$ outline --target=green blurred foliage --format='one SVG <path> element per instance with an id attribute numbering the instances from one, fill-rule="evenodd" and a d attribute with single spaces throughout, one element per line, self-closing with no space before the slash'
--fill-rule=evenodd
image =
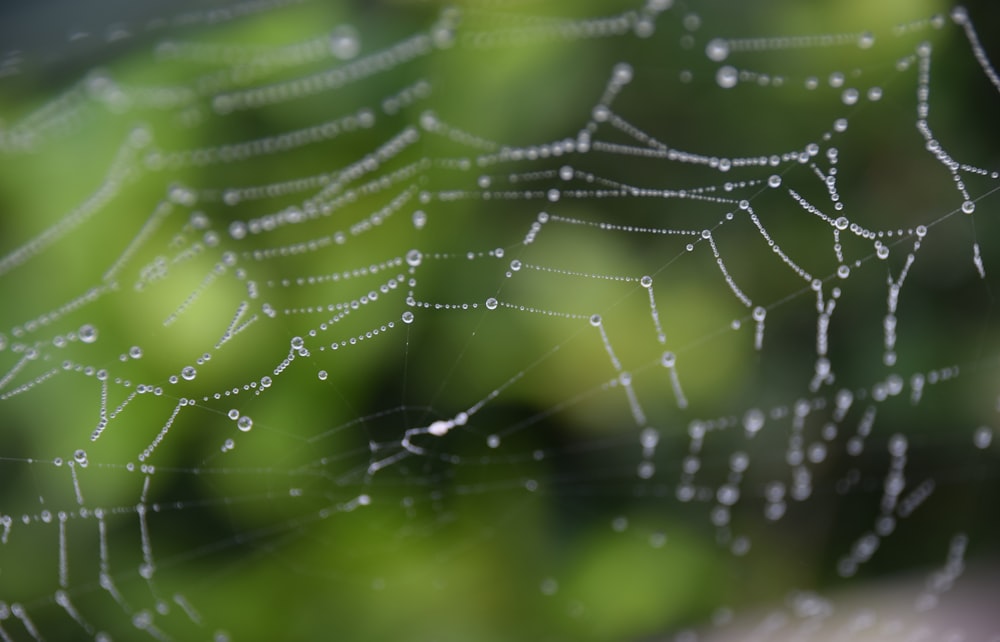
<path id="1" fill-rule="evenodd" d="M 642 489 L 635 484 L 636 430 L 620 391 L 600 389 L 615 374 L 587 322 L 515 314 L 418 310 L 412 326 L 400 324 L 402 286 L 388 306 L 347 316 L 336 336 L 346 338 L 393 320 L 398 327 L 355 348 L 313 356 L 306 371 L 291 369 L 258 398 L 243 394 L 236 405 L 255 420 L 247 439 L 225 418 L 229 400 L 209 400 L 182 414 L 156 453 L 155 494 L 165 509 L 150 516 L 164 596 L 183 592 L 209 628 L 186 623 L 172 604 L 177 639 L 202 638 L 216 626 L 238 639 L 632 640 L 706 621 L 718 605 L 740 607 L 780 599 L 788 587 L 830 583 L 835 558 L 871 520 L 879 489 L 834 497 L 838 461 L 819 471 L 821 495 L 779 527 L 762 522 L 758 504 L 733 509 L 755 543 L 744 567 L 716 542 L 703 505 L 664 505 L 674 480 Z M 203 206 L 223 250 L 245 251 L 334 234 L 381 208 L 397 189 L 359 198 L 329 219 L 241 244 L 228 237 L 228 225 L 299 203 L 301 194 L 232 206 L 217 201 L 186 207 L 171 188 L 220 189 L 287 180 L 346 168 L 433 109 L 443 122 L 506 146 L 575 138 L 617 62 L 631 61 L 636 77 L 614 109 L 672 147 L 713 155 L 784 152 L 818 138 L 844 110 L 828 92 L 746 86 L 720 93 L 702 34 L 727 36 L 877 31 L 948 8 L 929 2 L 691 3 L 662 18 L 653 37 L 531 42 L 480 50 L 444 49 L 331 92 L 228 115 L 214 114 L 203 100 L 186 110 L 103 106 L 100 70 L 51 86 L 16 77 L 0 99 L 0 113 L 12 124 L 66 90 L 91 97 L 69 125 L 30 153 L 0 157 L 0 229 L 5 253 L 46 231 L 95 193 L 123 141 L 140 125 L 154 137 L 126 166 L 143 167 L 145 155 L 251 140 L 327 121 L 379 102 L 420 78 L 432 83 L 431 98 L 363 130 L 246 162 L 126 173 L 113 200 L 37 256 L 0 276 L 1 327 L 19 325 L 86 292 L 141 232 L 158 205 L 173 200 L 172 212 L 125 272 L 132 279 L 177 237 L 179 248 L 199 234 L 184 217 Z M 371 289 L 367 282 L 269 288 L 268 281 L 352 270 L 418 249 L 426 254 L 506 249 L 510 258 L 595 274 L 652 275 L 691 411 L 677 409 L 652 331 L 645 290 L 612 282 L 574 288 L 555 275 L 498 281 L 496 267 L 443 261 L 420 266 L 420 300 L 481 303 L 484 281 L 512 302 L 585 315 L 601 310 L 621 361 L 635 365 L 636 389 L 663 433 L 659 466 L 674 472 L 686 451 L 688 422 L 796 400 L 813 369 L 815 299 L 776 259 L 745 219 L 720 229 L 716 238 L 729 268 L 756 301 L 792 300 L 769 314 L 764 355 L 753 350 L 749 316 L 725 285 L 710 253 L 685 254 L 683 239 L 644 239 L 591 228 L 563 230 L 532 246 L 517 247 L 545 202 L 438 201 L 424 230 L 411 225 L 416 198 L 369 235 L 325 252 L 253 263 L 248 268 L 277 309 L 347 301 Z M 138 293 L 129 282 L 56 322 L 52 331 L 68 332 L 84 321 L 100 328 L 100 342 L 69 347 L 64 356 L 172 390 L 128 409 L 128 421 L 87 447 L 92 466 L 78 472 L 90 506 L 131 506 L 141 492 L 142 476 L 123 469 L 159 432 L 180 396 L 249 383 L 286 358 L 290 338 L 315 325 L 315 317 L 289 315 L 253 326 L 175 394 L 165 380 L 222 335 L 247 288 L 230 277 L 216 281 L 168 328 L 163 323 L 220 260 L 214 249 L 170 267 L 168 277 Z M 864 80 L 887 78 L 885 102 L 850 109 L 852 135 L 841 146 L 843 197 L 871 227 L 908 226 L 956 206 L 947 174 L 927 159 L 913 130 L 913 79 L 894 72 L 892 54 L 869 68 L 860 51 L 833 48 L 801 54 L 778 51 L 761 55 L 762 72 L 819 74 L 863 64 Z M 0 512 L 11 516 L 37 510 L 36 496 L 73 504 L 67 475 L 23 460 L 72 456 L 97 421 L 98 381 L 67 376 L 2 402 Z M 967 225 L 936 229 L 913 276 L 936 296 L 903 298 L 902 317 L 900 369 L 912 373 L 957 361 L 997 364 L 991 295 L 968 269 L 950 282 L 957 247 L 969 247 Z M 328 34 L 341 22 L 357 27 L 364 56 L 432 25 L 442 9 L 433 3 L 310 3 L 178 36 L 209 47 L 278 46 Z M 993 168 L 999 164 L 996 113 L 973 103 L 984 82 L 954 29 L 933 35 L 955 67 L 934 68 L 933 111 L 951 149 Z M 885 264 L 867 259 L 845 289 L 830 342 L 837 355 L 838 386 L 865 386 L 880 376 Z M 397 442 L 405 430 L 452 414 L 523 372 L 469 435 L 449 434 L 432 448 L 483 462 L 470 466 L 413 457 L 366 481 L 370 442 Z M 950 475 L 968 464 L 946 427 L 973 424 L 994 391 L 986 384 L 962 404 L 892 407 L 918 444 L 931 446 L 933 457 L 914 456 L 913 473 Z M 561 216 L 672 227 L 698 230 L 721 216 L 714 203 L 565 199 L 556 206 Z M 35 540 L 18 540 L 19 560 L 5 553 L 0 587 L 13 580 L 67 639 L 80 631 L 50 603 L 58 543 L 52 528 Z M 91 524 L 71 523 L 73 550 L 74 595 L 117 640 L 136 633 L 117 605 L 96 586 L 98 537 Z M 761 193 L 753 204 L 781 244 L 794 245 L 818 276 L 835 272 L 828 233 L 775 195 Z M 143 87 L 184 85 L 219 72 L 194 62 L 157 61 L 147 38 L 104 65 L 127 94 Z M 574 168 L 628 184 L 685 190 L 706 183 L 702 169 L 595 154 L 573 157 Z M 500 18 L 470 2 L 459 29 L 487 33 L 524 13 L 598 15 L 621 9 L 617 3 L 577 2 L 518 6 Z M 109 534 L 123 594 L 149 596 L 133 570 L 142 562 L 135 515 L 114 520 Z M 929 536 L 893 545 L 919 567 L 937 558 L 950 526 L 916 521 Z M 762 435 L 754 447 L 753 487 L 761 488 L 780 464 L 788 435 Z M 470 153 L 446 139 L 426 136 L 385 167 Z M 419 189 L 475 189 L 477 171 L 434 167 Z M 327 68 L 327 60 L 301 69 L 244 69 L 262 86 Z M 995 473 L 979 487 L 971 474 L 940 493 L 957 501 L 972 489 L 995 498 Z M 481 446 L 491 426 L 513 427 L 526 418 L 532 426 L 506 435 L 496 454 Z M 360 491 L 372 494 L 372 507 L 325 516 L 322 510 L 351 501 Z M 992 260 L 995 222 L 984 215 L 974 231 Z M 731 448 L 708 452 L 704 467 L 723 475 Z M 144 347 L 143 360 L 119 363 L 119 354 L 133 344 Z M 804 165 L 781 173 L 788 185 L 809 177 Z M 885 457 L 873 453 L 862 469 L 880 472 Z M 685 13 L 701 16 L 698 31 L 681 26 Z M 608 527 L 621 514 L 631 520 L 624 534 Z M 220 455 L 219 443 L 237 436 L 234 452 Z M 745 180 L 760 173 L 734 170 L 726 180 Z M 994 516 L 966 527 L 991 532 Z M 555 452 L 553 460 L 503 455 Z M 903 248 L 888 263 L 898 272 Z M 649 544 L 667 532 L 663 550 Z"/>

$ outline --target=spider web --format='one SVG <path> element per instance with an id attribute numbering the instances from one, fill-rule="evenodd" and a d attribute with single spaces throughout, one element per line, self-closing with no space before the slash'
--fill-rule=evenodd
<path id="1" fill-rule="evenodd" d="M 744 639 L 998 639 L 1000 623 L 984 596 L 996 591 L 998 338 L 993 319 L 1000 90 L 990 8 L 924 8 L 912 15 L 853 8 L 735 7 L 653 0 L 623 8 L 613 3 L 477 2 L 460 7 L 340 7 L 274 0 L 223 5 L 88 17 L 62 37 L 37 36 L 27 14 L 2 59 L 0 322 L 0 639 Z"/>

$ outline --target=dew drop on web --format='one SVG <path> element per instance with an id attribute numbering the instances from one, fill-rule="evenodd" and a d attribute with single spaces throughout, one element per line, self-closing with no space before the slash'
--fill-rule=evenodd
<path id="1" fill-rule="evenodd" d="M 733 66 L 726 66 L 720 67 L 716 74 L 716 83 L 722 88 L 727 89 L 735 87 L 738 82 L 739 77 L 739 73 Z"/>
<path id="2" fill-rule="evenodd" d="M 329 42 L 330 50 L 333 56 L 341 60 L 348 60 L 357 56 L 361 48 L 360 35 L 356 28 L 350 25 L 340 25 L 332 31 Z"/>

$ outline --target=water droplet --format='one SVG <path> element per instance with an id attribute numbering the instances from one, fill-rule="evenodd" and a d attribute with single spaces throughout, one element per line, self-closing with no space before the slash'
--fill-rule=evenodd
<path id="1" fill-rule="evenodd" d="M 853 88 L 847 88 L 842 94 L 841 98 L 842 102 L 846 105 L 852 105 L 856 104 L 859 98 L 859 93 L 857 89 Z"/>
<path id="2" fill-rule="evenodd" d="M 248 416 L 243 416 L 239 417 L 237 424 L 238 429 L 241 431 L 246 432 L 250 431 L 253 425 L 253 420 Z"/>
<path id="3" fill-rule="evenodd" d="M 237 221 L 231 222 L 228 229 L 230 237 L 236 240 L 243 239 L 247 234 L 248 229 L 246 224 L 242 221 Z M 231 197 L 229 194 L 226 199 L 227 203 L 232 202 L 231 204 L 235 204 L 240 199 L 234 192 Z"/>
<path id="4" fill-rule="evenodd" d="M 734 539 L 730 549 L 734 556 L 741 556 L 745 555 L 750 551 L 751 545 L 750 539 L 745 536 L 741 536 Z M 724 621 L 728 622 L 728 618 Z"/>
<path id="5" fill-rule="evenodd" d="M 903 435 L 898 433 L 891 436 L 889 442 L 889 451 L 892 456 L 897 457 L 902 457 L 906 453 L 908 446 L 908 439 Z"/>
<path id="6" fill-rule="evenodd" d="M 412 323 L 414 319 L 414 314 L 410 311 L 404 311 L 401 316 L 401 320 L 405 323 L 408 324 Z"/>
<path id="7" fill-rule="evenodd" d="M 713 525 L 721 528 L 729 524 L 730 520 L 730 510 L 724 506 L 717 506 L 710 512 L 710 520 Z"/>
<path id="8" fill-rule="evenodd" d="M 827 452 L 827 447 L 822 443 L 818 442 L 810 445 L 807 452 L 807 457 L 811 463 L 818 464 L 825 460 Z"/>
<path id="9" fill-rule="evenodd" d="M 320 370 L 317 374 L 319 380 L 324 381 L 328 378 L 328 372 L 324 370 Z"/>
<path id="10" fill-rule="evenodd" d="M 415 267 L 420 265 L 422 260 L 422 255 L 419 250 L 413 249 L 408 252 L 405 259 L 408 265 Z"/>
<path id="11" fill-rule="evenodd" d="M 738 81 L 738 72 L 733 66 L 722 66 L 717 72 L 716 79 L 717 84 L 722 88 L 726 89 L 734 87 Z"/>
<path id="12" fill-rule="evenodd" d="M 297 350 L 301 349 L 304 345 L 304 339 L 300 336 L 294 336 L 290 341 L 290 345 L 293 350 Z"/>
<path id="13" fill-rule="evenodd" d="M 521 269 L 522 265 L 521 261 L 516 259 L 511 261 L 510 266 L 510 267 L 512 271 L 518 271 Z"/>
<path id="14" fill-rule="evenodd" d="M 674 353 L 670 351 L 667 351 L 662 354 L 661 359 L 661 363 L 664 367 L 671 368 L 675 366 L 676 361 L 676 357 Z"/>
<path id="15" fill-rule="evenodd" d="M 701 25 L 701 19 L 699 15 L 693 12 L 685 15 L 682 21 L 682 23 L 686 30 L 691 31 L 695 31 L 699 29 Z"/>
<path id="16" fill-rule="evenodd" d="M 487 439 L 487 445 L 491 448 L 495 448 L 499 447 L 501 441 L 499 436 L 495 435 L 490 435 Z"/>
<path id="17" fill-rule="evenodd" d="M 726 506 L 732 506 L 738 501 L 740 493 L 738 488 L 730 484 L 725 484 L 719 488 L 716 494 L 716 498 L 719 503 Z"/>
<path id="18" fill-rule="evenodd" d="M 631 65 L 623 62 L 616 65 L 613 71 L 614 79 L 618 82 L 624 84 L 630 82 L 633 76 L 633 69 Z"/>
<path id="19" fill-rule="evenodd" d="M 453 422 L 444 420 L 436 420 L 430 424 L 427 428 L 428 433 L 435 436 L 445 436 L 455 424 Z"/>
<path id="20" fill-rule="evenodd" d="M 415 229 L 423 229 L 427 221 L 427 217 L 426 213 L 421 210 L 416 210 L 412 215 L 412 222 Z"/>
<path id="21" fill-rule="evenodd" d="M 271 377 L 267 376 L 263 376 L 260 381 L 260 384 L 262 388 L 268 388 L 272 385 L 272 381 Z"/>
<path id="22" fill-rule="evenodd" d="M 86 451 L 82 449 L 77 449 L 74 454 L 74 460 L 78 463 L 83 464 L 87 462 L 87 455 Z"/>
<path id="23" fill-rule="evenodd" d="M 347 60 L 355 57 L 360 52 L 360 36 L 357 30 L 351 25 L 340 25 L 334 29 L 331 34 L 329 44 L 332 55 L 341 60 Z"/>
<path id="24" fill-rule="evenodd" d="M 714 62 L 722 62 L 727 58 L 730 52 L 729 44 L 726 40 L 719 38 L 715 38 L 708 42 L 705 52 L 707 57 Z"/>
<path id="25" fill-rule="evenodd" d="M 838 277 L 842 279 L 846 279 L 850 274 L 850 267 L 843 264 L 838 267 L 837 272 Z"/>
<path id="26" fill-rule="evenodd" d="M 240 417 L 240 413 L 239 410 L 234 408 L 235 409 L 230 409 L 227 414 L 228 418 L 235 421 L 236 420 Z"/>
<path id="27" fill-rule="evenodd" d="M 733 472 L 740 473 L 744 472 L 749 467 L 749 457 L 746 453 L 737 451 L 730 456 L 730 468 Z"/>
<path id="28" fill-rule="evenodd" d="M 191 366 L 185 366 L 181 372 L 181 377 L 188 381 L 195 379 L 197 375 L 197 372 L 195 368 Z"/>
<path id="29" fill-rule="evenodd" d="M 966 214 L 972 214 L 975 210 L 975 203 L 967 200 L 962 203 L 961 207 L 961 211 Z"/>
<path id="30" fill-rule="evenodd" d="M 435 44 L 439 48 L 447 48 L 453 45 L 455 37 L 454 30 L 445 25 L 436 25 L 432 30 L 432 38 Z"/>
<path id="31" fill-rule="evenodd" d="M 559 173 L 560 179 L 567 181 L 572 179 L 574 175 L 574 171 L 572 167 L 567 165 L 565 165 L 560 168 Z"/>
<path id="32" fill-rule="evenodd" d="M 772 188 L 776 188 L 780 186 L 782 181 L 781 177 L 778 175 L 771 175 L 768 179 L 768 185 Z"/>
<path id="33" fill-rule="evenodd" d="M 649 17 L 644 16 L 635 21 L 634 30 L 637 36 L 641 38 L 649 38 L 655 31 L 655 22 Z"/>
<path id="34" fill-rule="evenodd" d="M 92 324 L 85 324 L 78 329 L 78 336 L 81 341 L 88 344 L 93 343 L 97 340 L 97 330 Z"/>
<path id="35" fill-rule="evenodd" d="M 746 431 L 751 434 L 755 434 L 757 432 L 763 427 L 765 419 L 764 413 L 760 409 L 752 408 L 746 412 L 743 418 L 743 425 Z"/>
<path id="36" fill-rule="evenodd" d="M 879 259 L 887 259 L 889 255 L 890 251 L 888 246 L 880 244 L 876 248 L 876 254 Z"/>
<path id="37" fill-rule="evenodd" d="M 486 300 L 485 304 L 487 309 L 491 310 L 495 310 L 498 306 L 498 299 L 491 297 Z"/>
<path id="38" fill-rule="evenodd" d="M 602 317 L 598 314 L 594 314 L 590 317 L 589 321 L 592 326 L 596 327 L 600 326 L 602 322 Z"/>
<path id="39" fill-rule="evenodd" d="M 647 275 L 641 276 L 640 282 L 641 286 L 645 288 L 650 288 L 652 285 L 652 277 Z"/>
<path id="40" fill-rule="evenodd" d="M 138 346 L 132 346 L 129 350 L 129 356 L 133 359 L 138 359 L 142 357 L 143 353 L 142 349 Z"/>
<path id="41" fill-rule="evenodd" d="M 752 317 L 755 321 L 760 322 L 764 320 L 767 312 L 765 308 L 761 306 L 758 306 L 753 309 L 752 313 Z"/>

